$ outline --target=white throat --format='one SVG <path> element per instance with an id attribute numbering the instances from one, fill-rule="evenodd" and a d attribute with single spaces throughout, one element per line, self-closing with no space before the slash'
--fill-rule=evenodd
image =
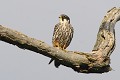
<path id="1" fill-rule="evenodd" d="M 69 20 L 63 19 L 65 20 L 60 19 L 60 23 L 64 24 L 64 25 L 69 23 Z"/>

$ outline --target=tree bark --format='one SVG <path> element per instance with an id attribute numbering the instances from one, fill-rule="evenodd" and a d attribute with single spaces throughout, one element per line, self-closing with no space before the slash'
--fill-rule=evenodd
<path id="1" fill-rule="evenodd" d="M 116 22 L 120 20 L 120 8 L 117 8 L 115 7 L 108 11 L 101 23 L 100 26 L 97 36 L 97 39 L 94 47 L 92 51 L 87 53 L 83 52 L 69 51 L 63 51 L 54 47 L 51 46 L 42 41 L 32 38 L 29 37 L 17 31 L 4 27 L 1 24 L 0 27 L 0 40 L 17 46 L 22 49 L 27 49 L 43 55 L 54 59 L 57 60 L 63 65 L 67 67 L 69 67 L 78 72 L 85 73 L 102 73 L 110 71 L 111 69 L 109 63 L 110 65 L 110 56 L 113 51 L 115 48 L 115 29 L 114 29 Z"/>

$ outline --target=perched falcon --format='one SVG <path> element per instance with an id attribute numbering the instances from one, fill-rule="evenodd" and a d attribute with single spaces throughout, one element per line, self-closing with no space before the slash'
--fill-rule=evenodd
<path id="1" fill-rule="evenodd" d="M 63 14 L 62 13 L 59 17 L 59 23 L 55 25 L 53 34 L 52 41 L 53 47 L 56 47 L 65 51 L 65 50 L 69 45 L 73 37 L 74 30 L 71 24 L 70 23 L 70 19 L 67 15 Z M 58 68 L 60 64 L 58 60 L 55 60 L 54 64 L 56 65 L 54 66 Z M 52 58 L 49 63 L 50 64 L 53 60 Z"/>

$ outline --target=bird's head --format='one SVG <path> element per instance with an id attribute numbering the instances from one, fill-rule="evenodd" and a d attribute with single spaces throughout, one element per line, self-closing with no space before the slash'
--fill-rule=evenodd
<path id="1" fill-rule="evenodd" d="M 63 14 L 62 13 L 59 17 L 60 23 L 70 23 L 70 19 L 67 15 Z"/>

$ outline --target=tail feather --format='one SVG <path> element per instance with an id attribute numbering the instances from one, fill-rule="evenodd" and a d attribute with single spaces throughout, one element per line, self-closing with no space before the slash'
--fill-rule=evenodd
<path id="1" fill-rule="evenodd" d="M 54 59 L 51 59 L 49 63 L 50 65 L 51 63 Z"/>
<path id="2" fill-rule="evenodd" d="M 50 65 L 53 61 L 54 60 L 54 64 L 57 69 L 60 65 L 60 62 L 58 60 L 51 59 L 49 63 Z"/>
<path id="3" fill-rule="evenodd" d="M 60 65 L 60 62 L 57 60 L 56 61 L 55 59 L 54 64 L 57 69 Z"/>

